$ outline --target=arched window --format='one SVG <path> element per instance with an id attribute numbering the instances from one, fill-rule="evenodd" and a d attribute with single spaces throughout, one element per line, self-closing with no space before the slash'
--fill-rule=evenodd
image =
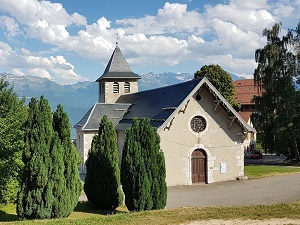
<path id="1" fill-rule="evenodd" d="M 125 82 L 124 85 L 124 93 L 130 93 L 130 83 L 129 82 Z"/>
<path id="2" fill-rule="evenodd" d="M 113 85 L 113 93 L 119 93 L 119 83 L 118 82 L 114 82 Z"/>

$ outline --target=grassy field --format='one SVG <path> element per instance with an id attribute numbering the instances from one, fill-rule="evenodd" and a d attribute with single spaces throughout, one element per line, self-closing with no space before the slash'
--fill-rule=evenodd
<path id="1" fill-rule="evenodd" d="M 238 219 L 246 219 L 261 220 L 273 218 L 281 218 L 300 219 L 300 202 L 285 204 L 280 204 L 260 206 L 228 207 L 205 207 L 183 208 L 168 210 L 162 210 L 139 212 L 138 213 L 128 212 L 125 206 L 121 207 L 114 211 L 105 211 L 93 209 L 89 202 L 79 202 L 73 213 L 68 218 L 56 220 L 30 221 L 19 221 L 15 211 L 15 205 L 0 205 L 0 225 L 5 224 L 73 224 L 85 224 L 122 225 L 148 224 L 151 225 L 178 224 L 187 223 L 192 221 L 196 221 L 216 219 L 223 219 L 227 220 Z M 245 167 L 245 174 L 251 178 L 258 178 L 276 175 L 296 173 L 300 173 L 300 167 L 268 166 L 250 165 Z"/>
<path id="2" fill-rule="evenodd" d="M 280 204 L 260 206 L 234 207 L 205 207 L 183 208 L 168 210 L 162 210 L 139 212 L 137 213 L 125 211 L 123 207 L 119 210 L 110 212 L 93 210 L 89 204 L 90 203 L 79 203 L 76 209 L 68 218 L 56 220 L 45 220 L 41 221 L 37 220 L 33 221 L 17 221 L 16 216 L 12 218 L 13 222 L 0 222 L 0 224 L 69 224 L 92 224 L 115 225 L 141 225 L 139 224 L 156 225 L 179 224 L 195 221 L 218 219 L 226 220 L 239 219 L 264 220 L 272 218 L 279 218 L 300 219 L 300 202 L 298 202 L 287 204 Z M 0 221 L 2 221 L 2 216 L 0 213 Z"/>
<path id="3" fill-rule="evenodd" d="M 249 166 L 245 166 L 244 173 L 245 171 L 245 175 L 252 179 L 256 179 L 266 177 L 278 175 L 283 175 L 287 174 L 300 173 L 300 167 L 298 166 L 292 166 L 294 167 L 288 166 L 275 166 L 255 165 L 247 165 Z"/>

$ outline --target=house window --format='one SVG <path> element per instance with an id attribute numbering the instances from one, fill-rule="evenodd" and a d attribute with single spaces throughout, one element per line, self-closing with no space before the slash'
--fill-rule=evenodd
<path id="1" fill-rule="evenodd" d="M 124 85 L 124 93 L 130 93 L 130 83 L 129 82 L 125 82 Z"/>
<path id="2" fill-rule="evenodd" d="M 119 93 L 119 83 L 118 82 L 114 82 L 113 85 L 113 93 Z"/>

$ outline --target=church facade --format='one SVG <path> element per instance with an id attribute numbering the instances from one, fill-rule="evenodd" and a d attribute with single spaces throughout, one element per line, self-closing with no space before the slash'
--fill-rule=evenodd
<path id="1" fill-rule="evenodd" d="M 118 137 L 119 156 L 121 160 L 126 130 L 131 126 L 133 118 L 149 118 L 152 126 L 156 128 L 161 140 L 161 148 L 165 156 L 167 186 L 190 185 L 200 183 L 211 183 L 221 181 L 232 180 L 244 175 L 244 154 L 243 143 L 248 133 L 255 133 L 254 129 L 249 126 L 205 77 L 200 78 L 178 84 L 146 91 L 138 92 L 138 82 L 139 76 L 131 71 L 120 49 L 117 45 L 103 74 L 98 80 L 99 86 L 99 100 L 75 126 L 77 134 L 77 148 L 80 152 L 83 162 L 81 169 L 82 174 L 86 172 L 84 163 L 87 158 L 93 136 L 98 132 L 99 124 L 103 116 L 107 115 L 115 126 Z"/>

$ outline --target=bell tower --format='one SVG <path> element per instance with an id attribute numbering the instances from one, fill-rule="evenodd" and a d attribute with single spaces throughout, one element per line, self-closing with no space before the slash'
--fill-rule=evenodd
<path id="1" fill-rule="evenodd" d="M 138 92 L 138 79 L 140 79 L 140 76 L 132 72 L 119 47 L 117 42 L 115 49 L 107 65 L 103 75 L 96 80 L 99 84 L 99 103 L 115 103 L 118 98 L 122 95 L 125 94 Z"/>

